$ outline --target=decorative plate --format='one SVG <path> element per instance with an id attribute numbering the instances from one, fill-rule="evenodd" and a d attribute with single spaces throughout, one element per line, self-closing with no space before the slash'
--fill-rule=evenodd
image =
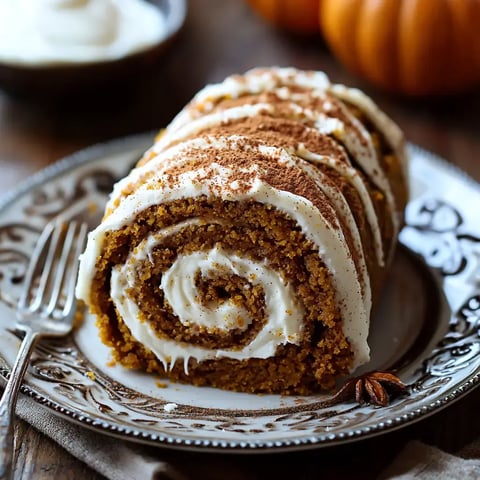
<path id="1" fill-rule="evenodd" d="M 372 324 L 370 340 L 373 359 L 361 370 L 394 369 L 409 388 L 410 395 L 398 398 L 384 408 L 346 402 L 335 406 L 328 403 L 329 395 L 298 396 L 252 395 L 170 383 L 153 376 L 109 365 L 109 352 L 98 340 L 92 318 L 88 317 L 66 341 L 44 341 L 36 350 L 21 391 L 52 411 L 97 431 L 151 444 L 201 450 L 222 450 L 236 452 L 266 452 L 326 446 L 368 437 L 407 425 L 446 406 L 474 388 L 480 380 L 480 225 L 478 221 L 479 186 L 463 174 L 431 154 L 411 145 L 411 199 L 407 211 L 407 225 L 401 233 L 401 244 Z M 92 147 L 63 160 L 32 177 L 0 202 L 0 374 L 3 380 L 7 377 L 19 345 L 19 337 L 11 330 L 15 307 L 32 247 L 45 223 L 58 214 L 86 217 L 93 227 L 99 220 L 104 204 L 114 182 L 126 174 L 153 139 L 153 135 L 143 135 Z"/>

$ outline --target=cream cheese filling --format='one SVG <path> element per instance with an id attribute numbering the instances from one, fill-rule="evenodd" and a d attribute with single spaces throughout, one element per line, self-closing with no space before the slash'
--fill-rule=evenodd
<path id="1" fill-rule="evenodd" d="M 166 300 L 182 324 L 187 327 L 195 325 L 205 328 L 209 333 L 226 332 L 232 329 L 244 330 L 254 321 L 245 309 L 229 301 L 219 304 L 206 306 L 201 303 L 195 281 L 197 274 L 207 277 L 216 273 L 219 267 L 231 274 L 240 276 L 248 281 L 247 285 L 261 285 L 264 293 L 266 322 L 252 341 L 241 349 L 211 349 L 177 341 L 155 332 L 149 324 L 141 319 L 141 311 L 135 299 L 128 293 L 138 283 L 137 268 L 139 263 L 149 258 L 153 249 L 167 236 L 181 231 L 184 227 L 196 224 L 202 224 L 201 220 L 191 219 L 150 235 L 129 256 L 125 264 L 117 266 L 112 271 L 110 295 L 118 311 L 134 337 L 153 352 L 162 363 L 165 369 L 172 368 L 178 359 L 182 359 L 186 369 L 190 358 L 200 361 L 215 358 L 228 358 L 242 360 L 253 358 L 268 358 L 274 355 L 279 345 L 290 343 L 298 344 L 301 340 L 303 309 L 297 302 L 293 288 L 285 282 L 279 273 L 268 267 L 266 261 L 260 262 L 225 251 L 215 247 L 207 251 L 193 252 L 187 255 L 179 255 L 167 271 L 163 273 L 160 285 Z"/>

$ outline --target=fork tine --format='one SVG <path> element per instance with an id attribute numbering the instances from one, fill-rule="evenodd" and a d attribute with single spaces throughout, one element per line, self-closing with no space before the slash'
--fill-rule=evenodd
<path id="1" fill-rule="evenodd" d="M 87 234 L 88 227 L 87 223 L 81 223 L 79 233 L 78 235 L 74 252 L 74 260 L 71 265 L 72 271 L 68 278 L 67 289 L 66 288 L 67 294 L 63 311 L 63 315 L 67 315 L 72 311 L 75 301 L 75 287 L 76 283 L 79 264 L 78 259 L 84 248 Z"/>
<path id="2" fill-rule="evenodd" d="M 70 222 L 64 222 L 57 220 L 47 225 L 37 241 L 31 259 L 25 278 L 23 290 L 18 305 L 19 313 L 26 310 L 32 313 L 37 313 L 43 317 L 51 316 L 58 305 L 60 294 L 65 293 L 65 302 L 61 313 L 65 316 L 69 314 L 75 302 L 74 290 L 78 268 L 78 259 L 83 249 L 88 228 L 86 223 Z M 34 282 L 40 273 L 39 287 L 34 290 Z M 46 302 L 45 296 L 49 295 L 47 307 L 41 308 Z"/>
<path id="3" fill-rule="evenodd" d="M 36 259 L 32 258 L 32 262 L 36 263 L 38 268 L 39 263 L 42 259 L 42 255 L 46 247 L 48 246 L 47 255 L 42 267 L 38 288 L 29 308 L 30 312 L 35 312 L 42 306 L 51 274 L 52 266 L 55 260 L 59 241 L 64 227 L 62 223 L 57 221 L 53 223 L 53 228 L 49 237 L 45 239 L 45 243 L 42 250 L 38 252 L 38 256 Z M 50 243 L 48 241 L 50 237 Z"/>
<path id="4" fill-rule="evenodd" d="M 65 272 L 67 268 L 71 255 L 70 255 L 73 243 L 75 239 L 75 235 L 77 228 L 77 222 L 70 222 L 68 226 L 67 232 L 65 233 L 62 251 L 56 265 L 56 270 L 53 269 L 53 265 L 46 264 L 45 268 L 52 271 L 49 273 L 54 273 L 54 281 L 51 292 L 49 302 L 43 315 L 50 315 L 54 310 L 60 294 Z M 60 233 L 64 233 L 62 229 Z"/>
<path id="5" fill-rule="evenodd" d="M 39 259 L 40 259 L 47 243 L 54 229 L 54 225 L 51 223 L 46 226 L 38 239 L 32 254 L 28 268 L 25 276 L 24 285 L 18 304 L 18 310 L 25 310 L 27 307 L 29 296 L 38 266 Z"/>

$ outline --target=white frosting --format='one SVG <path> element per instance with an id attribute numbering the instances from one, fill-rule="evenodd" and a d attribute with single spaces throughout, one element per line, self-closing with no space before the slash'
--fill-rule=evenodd
<path id="1" fill-rule="evenodd" d="M 301 339 L 303 310 L 297 302 L 292 287 L 285 282 L 279 273 L 269 268 L 267 262 L 258 262 L 215 248 L 202 252 L 196 252 L 186 255 L 179 255 L 170 267 L 162 276 L 161 287 L 166 300 L 183 325 L 188 327 L 196 325 L 211 333 L 218 331 L 225 332 L 234 329 L 245 330 L 253 321 L 246 310 L 230 301 L 206 306 L 200 302 L 195 284 L 197 274 L 207 278 L 217 276 L 219 268 L 228 273 L 240 276 L 248 281 L 248 285 L 261 285 L 264 291 L 266 322 L 253 341 L 241 349 L 213 350 L 172 340 L 166 337 L 158 337 L 147 322 L 138 320 L 141 314 L 134 298 L 128 295 L 129 287 L 133 287 L 138 283 L 137 272 L 138 263 L 148 258 L 153 248 L 161 243 L 164 237 L 180 231 L 183 227 L 201 223 L 201 221 L 193 219 L 155 233 L 148 237 L 132 252 L 124 265 L 116 267 L 112 273 L 110 297 L 135 338 L 139 339 L 150 348 L 166 368 L 172 368 L 178 359 L 183 360 L 185 366 L 190 358 L 200 361 L 212 358 L 231 358 L 241 360 L 251 358 L 267 358 L 274 355 L 278 346 L 287 343 L 299 343 Z"/>
<path id="2" fill-rule="evenodd" d="M 364 114 L 370 119 L 378 130 L 381 131 L 395 152 L 401 159 L 400 163 L 403 169 L 404 179 L 408 178 L 408 159 L 405 154 L 404 143 L 404 136 L 400 128 L 382 111 L 378 107 L 371 98 L 364 94 L 361 90 L 354 88 L 347 88 L 346 86 L 337 84 L 330 87 L 330 91 L 334 93 L 339 98 L 345 100 L 361 109 Z"/>
<path id="3" fill-rule="evenodd" d="M 25 65 L 42 65 L 68 63 L 77 63 L 116 59 L 154 45 L 166 35 L 166 25 L 159 9 L 143 0 L 0 0 L 0 61 L 12 64 Z"/>
<path id="4" fill-rule="evenodd" d="M 207 87 L 196 95 L 192 103 L 179 114 L 149 153 L 153 157 L 116 185 L 107 206 L 108 214 L 100 226 L 89 235 L 87 248 L 81 259 L 77 295 L 88 303 L 97 257 L 101 255 L 105 234 L 130 224 L 140 212 L 152 206 L 181 199 L 202 197 L 236 201 L 254 201 L 273 207 L 293 220 L 312 243 L 329 271 L 343 320 L 343 332 L 350 342 L 354 356 L 352 369 L 370 359 L 367 342 L 371 305 L 371 289 L 359 230 L 350 207 L 340 188 L 314 165 L 324 164 L 335 170 L 356 190 L 373 236 L 378 266 L 392 252 L 384 252 L 379 224 L 365 181 L 352 166 L 347 158 L 329 157 L 307 150 L 303 144 L 280 148 L 270 145 L 249 145 L 245 138 L 234 134 L 227 137 L 196 136 L 205 129 L 260 114 L 276 116 L 275 105 L 263 103 L 213 110 L 218 100 L 274 90 L 279 97 L 290 101 L 291 117 L 306 121 L 321 133 L 330 135 L 341 141 L 369 178 L 385 195 L 388 208 L 395 213 L 395 204 L 392 190 L 382 169 L 369 133 L 347 109 L 341 107 L 342 119 L 334 117 L 335 108 L 327 95 L 332 95 L 365 108 L 365 113 L 385 135 L 397 155 L 402 156 L 402 137 L 392 122 L 384 122 L 384 117 L 372 103 L 353 90 L 331 85 L 324 73 L 298 72 L 293 69 L 253 70 L 242 77 L 230 77 L 221 84 Z M 303 309 L 291 286 L 265 262 L 260 262 L 217 248 L 177 256 L 167 271 L 162 274 L 160 287 L 168 304 L 181 323 L 188 328 L 193 325 L 212 333 L 247 328 L 253 320 L 245 309 L 230 301 L 215 305 L 204 305 L 198 300 L 195 282 L 196 277 L 214 278 L 220 269 L 248 280 L 248 286 L 261 285 L 265 294 L 266 324 L 251 342 L 242 348 L 213 350 L 175 340 L 154 332 L 148 323 L 142 319 L 140 308 L 128 293 L 138 282 L 137 265 L 153 258 L 153 251 L 167 236 L 181 232 L 184 228 L 207 223 L 221 223 L 222 219 L 193 218 L 151 234 L 132 250 L 125 264 L 116 266 L 112 271 L 110 295 L 118 312 L 136 339 L 150 349 L 167 368 L 182 360 L 186 371 L 189 359 L 200 361 L 213 358 L 270 358 L 281 344 L 301 342 Z M 332 213 L 328 218 L 308 199 L 274 187 L 267 182 L 269 166 L 276 164 L 300 170 L 311 178 L 325 197 L 324 208 Z M 252 151 L 252 158 L 269 158 L 269 164 L 258 162 L 246 167 L 239 164 L 224 167 L 216 162 L 177 174 L 173 183 L 164 181 L 170 168 L 197 159 L 207 158 L 207 150 L 221 158 L 223 151 Z M 325 99 L 321 112 L 305 108 L 309 96 Z M 290 92 L 292 86 L 303 86 L 308 92 Z M 352 252 L 345 238 L 350 237 Z"/>
<path id="5" fill-rule="evenodd" d="M 368 310 L 371 303 L 371 290 L 370 279 L 366 263 L 359 229 L 350 207 L 341 190 L 333 183 L 329 182 L 327 177 L 321 170 L 313 168 L 311 164 L 307 161 L 303 162 L 299 160 L 298 165 L 314 179 L 317 185 L 324 193 L 334 206 L 337 214 L 349 231 L 352 239 L 353 246 L 358 256 L 358 274 L 363 288 L 363 292 L 365 309 Z M 295 153 L 303 160 L 302 154 L 305 149 L 301 147 Z"/>
<path id="6" fill-rule="evenodd" d="M 173 411 L 177 408 L 178 408 L 178 404 L 174 403 L 166 403 L 163 408 L 165 412 L 169 413 Z"/>
<path id="7" fill-rule="evenodd" d="M 180 126 L 176 130 L 172 129 L 168 129 L 168 133 L 173 133 L 170 135 L 165 135 L 152 147 L 152 151 L 156 152 L 160 152 L 166 148 L 171 143 L 180 141 L 186 138 L 210 127 L 223 124 L 233 120 L 237 120 L 250 117 L 257 115 L 261 112 L 266 112 L 273 113 L 273 107 L 268 104 L 259 103 L 254 105 L 246 105 L 216 112 L 199 118 Z"/>
<path id="8" fill-rule="evenodd" d="M 372 231 L 374 240 L 374 244 L 378 262 L 380 266 L 384 266 L 384 258 L 382 241 L 379 223 L 371 198 L 368 192 L 366 184 L 355 169 L 339 162 L 334 158 L 313 153 L 304 148 L 299 148 L 296 153 L 303 159 L 312 163 L 324 164 L 329 166 L 342 175 L 342 177 L 349 181 L 356 190 L 361 200 L 365 210 L 365 214 Z"/>
<path id="9" fill-rule="evenodd" d="M 324 92 L 330 83 L 327 76 L 322 72 L 305 72 L 290 68 L 274 69 L 275 75 L 269 70 L 264 71 L 255 69 L 248 72 L 244 75 L 228 77 L 221 83 L 206 86 L 196 94 L 191 103 L 176 116 L 167 128 L 167 132 L 173 131 L 213 108 L 215 102 L 223 98 L 237 98 L 245 94 L 256 94 L 268 91 L 280 92 L 281 99 L 287 96 L 287 85 L 296 85 L 314 89 L 317 92 Z"/>

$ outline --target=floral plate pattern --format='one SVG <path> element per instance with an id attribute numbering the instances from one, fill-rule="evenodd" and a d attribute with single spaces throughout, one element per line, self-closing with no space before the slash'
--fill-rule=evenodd
<path id="1" fill-rule="evenodd" d="M 170 383 L 153 376 L 109 365 L 109 352 L 98 340 L 93 320 L 89 315 L 67 340 L 41 342 L 35 352 L 21 391 L 53 412 L 97 431 L 149 444 L 196 450 L 222 450 L 234 452 L 266 452 L 319 447 L 365 438 L 407 425 L 441 409 L 473 389 L 480 381 L 480 226 L 477 209 L 480 204 L 480 187 L 464 174 L 437 157 L 415 146 L 410 146 L 411 200 L 407 208 L 406 223 L 400 237 L 401 246 L 395 259 L 380 304 L 373 319 L 370 338 L 372 360 L 361 370 L 393 369 L 409 388 L 411 394 L 394 400 L 389 406 L 381 408 L 347 403 L 331 406 L 328 394 L 308 396 L 253 395 Z M 12 329 L 15 307 L 30 253 L 43 226 L 57 215 L 85 218 L 93 228 L 101 218 L 103 207 L 114 182 L 126 174 L 153 140 L 153 135 L 148 134 L 114 141 L 84 150 L 53 165 L 32 177 L 0 201 L 0 380 L 7 378 L 20 342 L 18 335 Z"/>

